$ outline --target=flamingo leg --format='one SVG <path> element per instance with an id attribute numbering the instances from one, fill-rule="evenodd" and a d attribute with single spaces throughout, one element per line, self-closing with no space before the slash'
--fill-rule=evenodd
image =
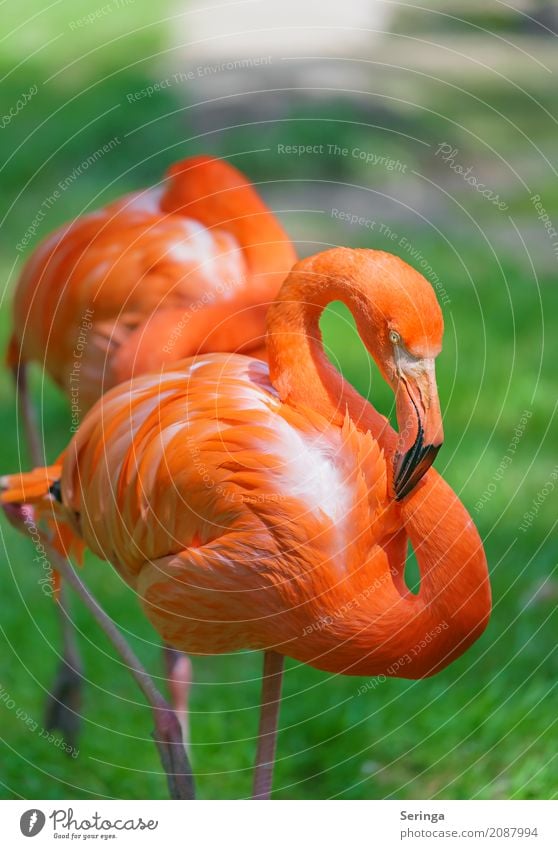
<path id="1" fill-rule="evenodd" d="M 265 651 L 264 656 L 264 661 L 259 729 L 253 786 L 253 799 L 263 800 L 270 799 L 271 795 L 277 736 L 277 732 L 284 663 L 284 656 L 272 651 Z"/>
<path id="2" fill-rule="evenodd" d="M 187 750 L 189 745 L 189 725 L 188 706 L 189 694 L 192 683 L 193 672 L 190 658 L 181 652 L 166 644 L 162 648 L 168 686 L 172 705 L 180 725 L 184 742 Z"/>
<path id="3" fill-rule="evenodd" d="M 25 438 L 32 463 L 36 466 L 44 465 L 44 455 L 38 427 L 36 419 L 36 413 L 29 392 L 27 378 L 27 367 L 25 363 L 19 363 L 14 369 L 14 378 L 16 386 L 18 402 L 23 423 Z"/>
<path id="4" fill-rule="evenodd" d="M 191 768 L 184 745 L 180 724 L 174 711 L 161 695 L 147 672 L 114 623 L 103 610 L 84 585 L 70 563 L 56 551 L 52 551 L 51 555 L 57 569 L 66 582 L 76 593 L 91 613 L 126 665 L 151 707 L 154 721 L 154 730 L 153 735 L 166 776 L 171 798 L 191 800 L 195 798 L 194 782 Z"/>
<path id="5" fill-rule="evenodd" d="M 62 630 L 62 638 L 63 650 L 58 669 L 45 706 L 45 726 L 48 731 L 60 730 L 64 739 L 72 748 L 76 748 L 81 728 L 82 689 L 83 673 L 81 658 L 77 647 L 76 632 L 69 613 L 69 602 L 67 588 L 64 582 L 60 584 L 56 607 Z"/>
<path id="6" fill-rule="evenodd" d="M 170 794 L 173 799 L 195 799 L 194 783 L 190 765 L 184 746 L 180 724 L 175 712 L 160 694 L 147 672 L 114 623 L 103 610 L 82 582 L 70 562 L 50 546 L 48 538 L 38 530 L 37 535 L 47 550 L 53 566 L 64 580 L 66 586 L 72 588 L 92 615 L 122 659 L 150 705 L 154 721 L 154 730 L 153 735 L 166 776 Z M 21 504 L 6 504 L 3 508 L 10 522 L 19 528 L 25 521 L 26 513 L 30 508 Z"/>
<path id="7" fill-rule="evenodd" d="M 83 669 L 76 633 L 69 610 L 69 603 L 66 590 L 62 583 L 60 589 L 59 600 L 55 607 L 59 620 L 63 647 L 58 669 L 45 706 L 45 727 L 49 730 L 59 730 L 68 744 L 75 748 L 81 725 L 80 712 L 82 703 Z M 25 437 L 32 464 L 36 467 L 44 465 L 44 455 L 34 408 L 29 392 L 27 378 L 27 369 L 25 363 L 19 363 L 14 372 L 18 399 Z"/>

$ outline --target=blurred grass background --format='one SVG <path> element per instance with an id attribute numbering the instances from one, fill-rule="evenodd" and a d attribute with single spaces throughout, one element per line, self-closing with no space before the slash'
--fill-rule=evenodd
<path id="1" fill-rule="evenodd" d="M 277 798 L 551 798 L 558 790 L 556 707 L 557 654 L 556 495 L 550 492 L 527 531 L 519 530 L 524 516 L 556 467 L 554 364 L 557 360 L 558 261 L 530 199 L 535 193 L 558 226 L 555 23 L 551 4 L 525 2 L 506 12 L 499 3 L 431 3 L 429 8 L 391 11 L 368 51 L 300 59 L 279 39 L 269 68 L 211 72 L 133 101 L 127 96 L 203 62 L 190 46 L 196 23 L 186 4 L 113 1 L 89 23 L 78 25 L 93 5 L 62 0 L 46 9 L 36 0 L 5 3 L 0 78 L 4 116 L 26 90 L 38 89 L 26 106 L 1 129 L 0 210 L 1 270 L 0 350 L 5 350 L 10 324 L 10 293 L 24 260 L 16 246 L 49 196 L 88 156 L 115 137 L 120 143 L 79 175 L 47 210 L 26 253 L 56 226 L 125 192 L 157 181 L 172 160 L 200 151 L 226 156 L 256 181 L 304 255 L 334 243 L 391 250 L 419 268 L 423 257 L 444 288 L 445 345 L 437 369 L 447 439 L 436 465 L 465 501 L 485 541 L 494 592 L 494 614 L 487 633 L 464 657 L 433 679 L 420 682 L 390 681 L 358 696 L 361 679 L 328 676 L 291 662 L 287 669 L 275 785 Z M 56 666 L 59 641 L 51 602 L 40 593 L 31 543 L 1 522 L 0 778 L 4 798 L 166 798 L 166 786 L 150 736 L 150 716 L 122 665 L 79 603 L 72 606 L 82 639 L 88 681 L 79 756 L 74 760 L 24 725 L 22 710 L 41 725 L 44 696 Z M 259 694 L 260 656 L 248 653 L 196 660 L 192 710 L 192 754 L 201 798 L 239 798 L 249 795 Z M 352 383 L 388 414 L 393 402 L 361 346 L 348 313 L 334 305 L 322 321 L 328 352 Z M 158 639 L 108 565 L 88 558 L 84 573 L 93 591 L 125 631 L 150 670 L 160 674 Z M 34 387 L 50 458 L 66 444 L 70 422 L 66 401 L 35 372 Z M 28 465 L 17 434 L 13 385 L 5 369 L 0 376 L 0 472 Z M 474 171 L 509 207 L 501 212 L 435 155 L 443 142 L 459 150 L 455 161 Z M 338 144 L 350 154 L 289 156 L 277 152 L 279 144 Z M 502 479 L 494 478 L 525 410 L 532 414 Z M 401 161 L 401 171 L 369 165 L 351 154 L 356 148 Z M 375 227 L 351 225 L 334 216 L 334 208 L 367 218 Z M 247 55 L 232 40 L 222 61 Z"/>

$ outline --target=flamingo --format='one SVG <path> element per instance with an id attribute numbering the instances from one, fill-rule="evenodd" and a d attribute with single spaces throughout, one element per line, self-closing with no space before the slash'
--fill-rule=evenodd
<path id="1" fill-rule="evenodd" d="M 298 263 L 286 280 L 266 319 L 268 363 L 240 354 L 198 356 L 135 379 L 110 391 L 89 413 L 57 465 L 2 480 L 2 500 L 8 507 L 29 502 L 58 519 L 78 541 L 111 563 L 138 594 L 146 615 L 167 643 L 193 655 L 248 649 L 264 652 L 262 698 L 253 794 L 258 800 L 270 797 L 284 656 L 336 674 L 422 678 L 437 673 L 463 653 L 484 632 L 490 614 L 491 594 L 483 545 L 468 512 L 450 487 L 431 466 L 444 437 L 434 367 L 442 342 L 443 318 L 433 290 L 424 277 L 398 257 L 380 251 L 334 248 Z M 361 338 L 395 395 L 398 431 L 336 371 L 325 355 L 319 331 L 319 315 L 331 301 L 343 301 L 352 312 Z M 407 589 L 404 572 L 409 540 L 416 551 L 421 581 L 417 595 Z"/>
<path id="2" fill-rule="evenodd" d="M 198 352 L 244 350 L 262 356 L 266 307 L 297 257 L 283 229 L 246 178 L 229 163 L 209 156 L 198 156 L 173 164 L 161 185 L 128 195 L 57 230 L 36 249 L 23 268 L 14 296 L 13 329 L 8 356 L 18 386 L 22 417 L 33 465 L 41 465 L 43 453 L 27 389 L 27 363 L 39 363 L 71 400 L 73 430 L 83 414 L 110 387 L 133 375 Z M 47 727 L 60 729 L 73 745 L 78 732 L 81 695 L 81 662 L 73 628 L 66 612 L 67 602 L 62 585 L 57 608 L 60 613 L 64 648 L 59 669 L 47 706 Z M 167 648 L 164 658 L 171 698 L 186 730 L 187 693 L 191 677 L 190 661 Z"/>

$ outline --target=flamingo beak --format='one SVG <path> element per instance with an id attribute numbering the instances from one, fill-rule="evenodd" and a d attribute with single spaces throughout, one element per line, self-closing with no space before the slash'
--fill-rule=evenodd
<path id="1" fill-rule="evenodd" d="M 443 429 L 433 359 L 418 359 L 405 363 L 399 372 L 396 393 L 396 402 L 399 433 L 399 441 L 394 464 L 394 488 L 396 500 L 401 500 L 411 492 L 431 466 L 443 442 Z"/>

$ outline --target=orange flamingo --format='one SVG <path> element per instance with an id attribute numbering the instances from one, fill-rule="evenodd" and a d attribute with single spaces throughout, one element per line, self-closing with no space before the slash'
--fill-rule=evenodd
<path id="1" fill-rule="evenodd" d="M 301 262 L 290 273 L 268 315 L 267 350 L 270 364 L 242 355 L 211 355 L 194 358 L 115 388 L 92 409 L 57 466 L 4 480 L 4 503 L 32 502 L 51 512 L 100 557 L 109 560 L 138 594 L 149 619 L 167 642 L 188 654 L 205 654 L 252 648 L 265 652 L 260 731 L 254 783 L 254 798 L 269 798 L 284 655 L 333 673 L 421 678 L 438 672 L 465 651 L 482 633 L 490 616 L 490 590 L 483 545 L 469 515 L 449 485 L 430 467 L 444 437 L 433 365 L 442 341 L 443 319 L 432 288 L 421 275 L 398 258 L 382 252 L 336 248 Z M 353 313 L 361 338 L 395 394 L 399 433 L 337 373 L 324 354 L 319 331 L 319 314 L 333 300 L 343 301 Z M 419 594 L 409 593 L 403 576 L 409 539 L 416 551 L 421 577 Z"/>
<path id="2" fill-rule="evenodd" d="M 132 194 L 60 228 L 41 244 L 27 262 L 16 289 L 14 303 L 14 329 L 8 357 L 18 383 L 23 422 L 34 465 L 41 464 L 43 453 L 27 390 L 26 365 L 36 360 L 70 397 L 74 426 L 102 392 L 124 379 L 176 359 L 204 351 L 247 351 L 262 355 L 266 309 L 297 257 L 287 235 L 246 178 L 230 164 L 205 155 L 175 163 L 160 186 Z M 81 665 L 73 629 L 65 612 L 67 601 L 61 594 L 60 603 L 64 652 L 47 711 L 47 726 L 60 728 L 72 743 L 77 733 L 80 701 Z M 189 662 L 167 649 L 165 656 L 169 685 L 177 711 L 184 717 L 190 670 Z"/>

